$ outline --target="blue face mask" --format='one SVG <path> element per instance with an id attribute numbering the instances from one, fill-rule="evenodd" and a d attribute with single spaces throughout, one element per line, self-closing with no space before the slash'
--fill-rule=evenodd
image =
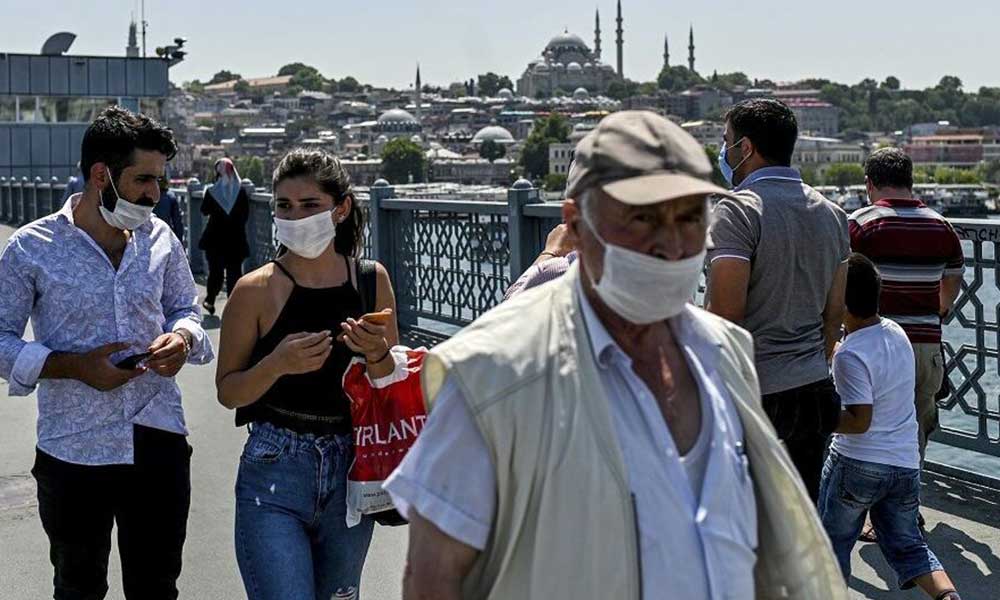
<path id="1" fill-rule="evenodd" d="M 724 139 L 718 158 L 718 165 L 724 178 L 730 186 L 734 185 L 733 180 L 734 174 L 734 170 L 739 168 L 749 157 L 749 155 L 745 156 L 736 167 L 731 167 L 728 162 L 727 157 L 727 153 L 728 149 L 727 144 Z M 746 138 L 741 138 L 735 143 L 738 144 Z"/>

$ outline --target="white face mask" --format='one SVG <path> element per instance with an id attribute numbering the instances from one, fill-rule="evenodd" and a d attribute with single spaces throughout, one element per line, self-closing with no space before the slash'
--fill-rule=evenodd
<path id="1" fill-rule="evenodd" d="M 633 323 L 643 325 L 665 320 L 680 314 L 697 290 L 700 276 L 703 270 L 706 250 L 688 258 L 671 261 L 636 252 L 607 242 L 597 233 L 595 228 L 585 213 L 583 219 L 597 238 L 604 246 L 603 273 L 599 282 L 594 285 L 594 289 L 603 302 L 624 319 Z"/>
<path id="2" fill-rule="evenodd" d="M 105 221 L 114 228 L 122 230 L 135 230 L 149 220 L 153 210 L 153 206 L 144 206 L 125 200 L 119 195 L 113 182 L 110 171 L 106 168 L 110 184 L 116 198 L 114 210 L 110 212 L 102 203 L 99 207 L 100 212 Z"/>
<path id="3" fill-rule="evenodd" d="M 304 258 L 313 259 L 321 255 L 335 238 L 336 230 L 331 211 L 324 212 L 304 218 L 293 220 L 275 218 L 276 236 L 278 241 L 292 252 Z"/>

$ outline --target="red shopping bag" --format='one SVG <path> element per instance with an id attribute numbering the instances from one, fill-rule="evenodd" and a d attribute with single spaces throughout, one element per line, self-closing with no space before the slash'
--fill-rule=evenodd
<path id="1" fill-rule="evenodd" d="M 343 388 L 350 401 L 351 414 L 354 436 L 354 460 L 348 474 L 347 503 L 347 524 L 352 526 L 360 522 L 361 515 L 372 515 L 382 524 L 395 525 L 406 523 L 395 511 L 388 493 L 382 489 L 382 485 L 415 442 L 427 418 L 420 382 L 420 372 L 427 348 L 412 349 L 397 345 L 392 351 L 396 366 L 392 374 L 373 382 L 368 378 L 364 358 L 354 358 L 343 375 Z"/>

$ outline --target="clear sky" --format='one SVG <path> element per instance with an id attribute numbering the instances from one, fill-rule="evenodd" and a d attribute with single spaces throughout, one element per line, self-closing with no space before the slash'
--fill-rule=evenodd
<path id="1" fill-rule="evenodd" d="M 604 62 L 615 64 L 615 0 L 266 0 L 146 0 L 149 53 L 178 35 L 189 38 L 187 60 L 171 70 L 173 82 L 208 78 L 223 67 L 248 77 L 273 75 L 282 64 L 299 61 L 316 66 L 326 77 L 354 76 L 363 82 L 406 88 L 412 83 L 416 62 L 420 61 L 424 84 L 446 85 L 491 70 L 516 81 L 529 61 L 538 56 L 549 39 L 566 28 L 592 45 L 595 7 L 601 11 Z M 852 84 L 868 76 L 880 80 L 895 74 L 907 88 L 934 85 L 944 73 L 960 76 L 969 92 L 983 85 L 1000 86 L 1000 37 L 996 28 L 1000 15 L 997 0 L 759 0 L 753 3 L 740 0 L 623 0 L 626 76 L 639 81 L 654 80 L 662 64 L 663 34 L 670 35 L 672 64 L 686 63 L 688 25 L 695 25 L 696 69 L 704 75 L 740 70 L 752 77 L 788 81 L 815 75 Z M 67 30 L 79 35 L 70 53 L 109 55 L 124 54 L 130 13 L 137 10 L 138 0 L 10 0 L 0 10 L 0 51 L 37 53 L 50 33 Z"/>

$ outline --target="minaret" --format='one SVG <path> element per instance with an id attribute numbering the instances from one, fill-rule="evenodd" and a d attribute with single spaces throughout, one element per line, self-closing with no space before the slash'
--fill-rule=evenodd
<path id="1" fill-rule="evenodd" d="M 422 124 L 421 114 L 422 112 L 422 90 L 421 77 L 419 63 L 417 64 L 415 87 L 415 98 L 414 100 L 416 108 L 416 112 L 415 116 L 418 122 Z"/>
<path id="2" fill-rule="evenodd" d="M 668 37 L 665 33 L 664 40 L 663 68 L 668 68 L 670 65 L 669 46 L 668 41 Z"/>
<path id="3" fill-rule="evenodd" d="M 617 30 L 616 28 L 617 38 L 616 42 L 617 48 L 617 73 L 620 78 L 624 78 L 623 69 L 623 30 L 622 25 L 623 21 L 622 17 L 621 0 L 618 0 L 617 7 Z"/>
<path id="4" fill-rule="evenodd" d="M 690 29 L 689 38 L 689 56 L 688 61 L 689 65 L 689 69 L 691 72 L 695 72 L 695 49 L 693 31 L 693 24 Z"/>
<path id="5" fill-rule="evenodd" d="M 137 41 L 137 25 L 134 20 L 129 24 L 128 44 L 126 51 L 126 56 L 130 58 L 135 58 L 139 57 L 139 49 Z"/>
<path id="6" fill-rule="evenodd" d="M 601 37 L 600 20 L 599 9 L 596 9 L 595 14 L 595 31 L 594 54 L 596 59 L 599 60 L 601 59 Z"/>

